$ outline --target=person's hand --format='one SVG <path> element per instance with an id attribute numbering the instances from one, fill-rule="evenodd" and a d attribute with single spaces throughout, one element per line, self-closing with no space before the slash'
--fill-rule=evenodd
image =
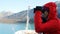
<path id="1" fill-rule="evenodd" d="M 42 12 L 42 6 L 36 6 L 36 8 L 34 8 L 34 13 L 38 10 Z"/>

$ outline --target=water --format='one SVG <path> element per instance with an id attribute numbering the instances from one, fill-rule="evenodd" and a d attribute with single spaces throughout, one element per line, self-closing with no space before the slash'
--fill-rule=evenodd
<path id="1" fill-rule="evenodd" d="M 13 34 L 17 31 L 21 30 L 25 30 L 26 23 L 22 23 L 16 24 L 8 24 L 0 23 L 0 34 Z M 34 27 L 33 23 L 29 25 L 29 29 L 33 30 L 34 28 Z"/>

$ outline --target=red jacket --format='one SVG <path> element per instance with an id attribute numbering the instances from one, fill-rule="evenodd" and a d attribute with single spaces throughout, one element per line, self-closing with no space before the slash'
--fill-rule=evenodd
<path id="1" fill-rule="evenodd" d="M 50 2 L 44 5 L 44 6 L 49 8 L 48 21 L 46 23 L 42 23 L 41 13 L 42 15 L 41 11 L 37 10 L 35 13 L 34 18 L 35 27 L 35 31 L 38 33 L 43 32 L 46 34 L 60 34 L 60 23 L 58 17 L 57 19 L 57 15 L 56 4 L 54 2 Z"/>

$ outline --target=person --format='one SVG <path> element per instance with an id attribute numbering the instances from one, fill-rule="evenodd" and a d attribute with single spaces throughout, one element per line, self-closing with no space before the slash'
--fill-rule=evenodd
<path id="1" fill-rule="evenodd" d="M 57 8 L 56 10 L 57 7 L 55 3 L 56 2 L 48 2 L 50 3 L 46 3 L 43 7 L 43 10 L 42 7 L 38 8 L 36 8 L 38 7 L 34 8 L 34 20 L 35 30 L 38 34 L 39 33 L 43 32 L 43 34 L 60 34 L 60 22 L 57 16 Z M 44 14 L 43 19 L 42 18 L 42 14 Z"/>

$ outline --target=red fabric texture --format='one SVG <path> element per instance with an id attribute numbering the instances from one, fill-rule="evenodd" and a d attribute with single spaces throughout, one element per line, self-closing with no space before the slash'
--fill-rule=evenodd
<path id="1" fill-rule="evenodd" d="M 42 22 L 42 20 L 41 15 L 42 15 L 41 11 L 37 10 L 34 15 L 34 20 L 35 30 L 37 33 L 44 32 L 46 34 L 60 34 L 60 23 L 58 17 L 57 19 L 57 15 L 56 4 L 54 2 L 50 2 L 44 5 L 44 6 L 49 8 L 48 21 L 45 23 Z"/>

